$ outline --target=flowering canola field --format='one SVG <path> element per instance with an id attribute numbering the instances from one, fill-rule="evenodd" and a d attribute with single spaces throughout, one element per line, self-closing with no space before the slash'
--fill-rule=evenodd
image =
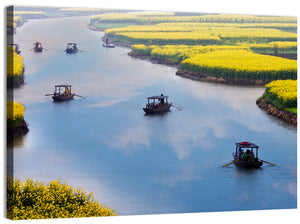
<path id="1" fill-rule="evenodd" d="M 155 59 L 160 59 L 178 63 L 192 56 L 194 56 L 198 54 L 203 53 L 211 52 L 219 50 L 246 50 L 250 51 L 250 50 L 249 46 L 241 46 L 219 45 L 209 45 L 205 46 L 199 45 L 161 45 L 163 46 L 152 45 L 148 46 L 140 44 L 141 45 L 133 45 L 132 48 L 132 52 L 137 55 L 141 55 L 150 56 Z"/>
<path id="2" fill-rule="evenodd" d="M 273 56 L 262 55 L 253 53 L 245 50 L 225 50 L 223 51 L 217 51 L 201 54 L 196 55 L 184 60 L 181 64 L 181 68 L 189 70 L 200 73 L 202 73 L 219 77 L 239 79 L 254 79 L 265 80 L 288 79 L 297 79 L 297 61 L 295 60 L 286 59 Z"/>
<path id="3" fill-rule="evenodd" d="M 101 204 L 94 199 L 93 193 L 88 194 L 81 188 L 75 188 L 65 183 L 58 180 L 51 181 L 47 184 L 45 184 L 41 181 L 35 181 L 31 179 L 28 179 L 22 183 L 19 179 L 12 180 L 12 178 L 8 178 L 7 185 L 7 214 L 8 218 L 16 220 L 25 219 L 38 219 L 61 218 L 84 217 L 115 216 L 117 216 L 116 212 L 110 208 Z"/>
<path id="4" fill-rule="evenodd" d="M 222 24 L 203 24 L 199 23 L 195 24 L 190 23 L 184 24 L 179 23 L 175 24 L 164 23 L 164 24 L 136 26 L 130 26 L 121 28 L 109 29 L 105 31 L 106 36 L 115 41 L 128 44 L 144 44 L 149 45 L 153 44 L 160 45 L 177 44 L 200 45 L 226 44 L 235 45 L 239 43 L 266 43 L 274 41 L 297 41 L 297 34 L 295 33 L 285 32 L 279 29 L 269 28 L 243 28 L 234 26 L 230 26 Z"/>
<path id="5" fill-rule="evenodd" d="M 24 70 L 23 57 L 16 53 L 13 47 L 11 46 L 7 46 L 7 76 L 8 84 L 12 83 L 14 84 L 18 84 L 23 83 L 24 79 L 24 75 L 23 72 Z"/>
<path id="6" fill-rule="evenodd" d="M 176 22 L 180 23 L 185 22 L 218 23 L 297 23 L 296 17 L 288 17 L 268 16 L 266 17 L 262 16 L 246 15 L 228 14 L 210 15 L 188 16 L 177 16 L 173 13 L 127 13 L 107 13 L 105 14 L 95 15 L 91 17 L 91 22 L 108 23 L 106 22 L 117 23 L 122 22 L 126 23 L 147 24 L 153 24 L 162 23 L 169 22 L 167 23 Z"/>
<path id="7" fill-rule="evenodd" d="M 7 101 L 7 123 L 10 127 L 16 124 L 18 124 L 22 122 L 23 121 L 25 108 L 23 105 L 14 101 Z"/>
<path id="8" fill-rule="evenodd" d="M 288 108 L 293 108 L 293 107 L 297 108 L 297 80 L 276 80 L 269 83 L 265 86 L 266 90 L 265 89 L 264 97 L 267 101 L 268 102 L 273 104 L 277 107 L 281 109 Z"/>

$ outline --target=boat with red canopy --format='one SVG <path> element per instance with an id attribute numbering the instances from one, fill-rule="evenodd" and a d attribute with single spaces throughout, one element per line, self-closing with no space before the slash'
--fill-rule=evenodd
<path id="1" fill-rule="evenodd" d="M 234 143 L 236 144 L 236 149 L 234 153 L 233 152 L 234 164 L 237 166 L 243 168 L 258 168 L 262 166 L 264 164 L 263 163 L 258 157 L 258 152 L 259 146 L 253 143 L 249 142 L 242 142 L 238 143 Z"/>

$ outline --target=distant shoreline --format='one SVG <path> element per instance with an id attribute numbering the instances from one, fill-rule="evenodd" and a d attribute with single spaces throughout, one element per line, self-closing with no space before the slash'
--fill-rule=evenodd
<path id="1" fill-rule="evenodd" d="M 218 77 L 210 75 L 204 74 L 202 74 L 195 72 L 183 69 L 181 69 L 180 64 L 181 63 L 176 63 L 166 60 L 153 58 L 149 56 L 142 55 L 138 55 L 131 52 L 127 54 L 132 57 L 137 58 L 144 60 L 148 60 L 153 63 L 156 64 L 161 64 L 174 67 L 178 69 L 176 73 L 176 75 L 198 81 L 206 82 L 219 83 L 231 85 L 256 86 L 263 86 L 268 83 L 272 81 L 273 80 L 268 80 L 246 79 L 241 79 L 237 80 L 230 78 Z M 130 50 L 132 45 L 113 41 L 108 42 L 118 46 L 129 48 L 130 48 Z M 287 54 L 289 55 L 273 55 L 275 56 L 297 60 L 297 55 L 291 54 Z M 91 24 L 90 23 L 89 28 L 94 31 L 105 31 L 105 28 L 96 28 Z M 105 42 L 105 36 L 103 36 L 101 41 Z"/>

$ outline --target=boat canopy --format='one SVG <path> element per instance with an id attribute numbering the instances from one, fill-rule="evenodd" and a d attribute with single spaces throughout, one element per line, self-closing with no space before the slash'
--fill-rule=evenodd
<path id="1" fill-rule="evenodd" d="M 146 98 L 149 99 L 164 99 L 169 97 L 164 95 L 163 95 L 159 95 L 157 96 L 153 96 Z"/>
<path id="2" fill-rule="evenodd" d="M 235 143 L 237 147 L 242 148 L 254 148 L 258 149 L 259 147 L 259 146 L 253 143 L 247 142 L 242 142 L 238 143 Z"/>
<path id="3" fill-rule="evenodd" d="M 63 85 L 55 85 L 55 87 L 71 87 L 72 85 L 65 84 Z"/>

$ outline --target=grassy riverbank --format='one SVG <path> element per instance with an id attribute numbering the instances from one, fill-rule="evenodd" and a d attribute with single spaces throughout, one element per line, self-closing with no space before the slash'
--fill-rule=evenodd
<path id="1" fill-rule="evenodd" d="M 147 57 L 151 59 L 157 60 L 162 63 L 178 65 L 180 68 L 179 75 L 187 77 L 194 76 L 195 79 L 210 77 L 222 78 L 222 80 L 232 80 L 227 83 L 234 84 L 266 84 L 272 80 L 283 79 L 297 79 L 297 61 L 273 56 L 257 54 L 252 52 L 249 46 L 244 45 L 242 46 L 219 45 L 201 46 L 177 45 L 170 45 L 160 46 L 152 45 L 148 46 L 144 45 L 133 45 L 130 55 L 137 57 Z"/>
<path id="2" fill-rule="evenodd" d="M 7 87 L 9 88 L 18 87 L 24 83 L 24 70 L 23 57 L 16 52 L 15 48 L 11 46 L 7 46 Z"/>
<path id="3" fill-rule="evenodd" d="M 180 75 L 200 80 L 206 79 L 213 80 L 219 80 L 224 83 L 235 84 L 265 84 L 273 80 L 282 79 L 297 79 L 297 61 L 292 59 L 297 59 L 297 25 L 295 17 L 266 17 L 243 15 L 221 15 L 177 16 L 173 14 L 113 13 L 109 13 L 101 15 L 93 16 L 90 22 L 99 26 L 106 24 L 124 25 L 124 27 L 105 29 L 105 35 L 111 42 L 125 46 L 131 46 L 130 56 L 150 59 L 162 63 L 180 65 Z M 127 27 L 128 23 L 135 23 L 136 25 Z"/>
<path id="4" fill-rule="evenodd" d="M 7 101 L 7 135 L 9 139 L 14 138 L 12 137 L 17 136 L 25 134 L 29 131 L 27 124 L 24 119 L 24 116 L 25 108 L 22 104 L 15 102 L 11 101 Z"/>
<path id="5" fill-rule="evenodd" d="M 265 92 L 262 97 L 259 98 L 256 103 L 260 108 L 264 109 L 268 113 L 293 125 L 297 125 L 297 80 L 277 80 L 271 82 L 265 86 Z"/>

